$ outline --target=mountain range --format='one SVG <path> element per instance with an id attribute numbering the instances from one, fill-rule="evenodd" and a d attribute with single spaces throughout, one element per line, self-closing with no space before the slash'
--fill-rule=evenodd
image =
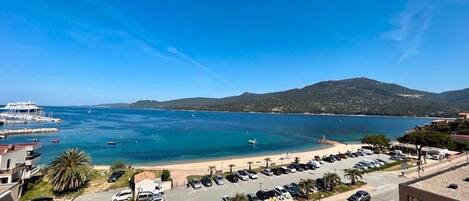
<path id="1" fill-rule="evenodd" d="M 222 98 L 207 98 L 203 97 L 179 99 L 167 101 L 143 100 L 128 104 L 124 103 L 98 105 L 108 107 L 152 108 L 171 109 L 196 110 L 221 111 L 252 112 L 301 113 L 353 114 L 362 115 L 382 115 L 415 116 L 438 116 L 449 117 L 456 116 L 457 112 L 469 110 L 469 88 L 441 93 L 435 93 L 411 89 L 392 83 L 386 83 L 366 78 L 353 78 L 349 79 L 330 81 L 324 81 L 298 89 L 293 89 L 284 91 L 260 94 L 250 93 L 244 93 L 238 96 L 234 96 Z"/>

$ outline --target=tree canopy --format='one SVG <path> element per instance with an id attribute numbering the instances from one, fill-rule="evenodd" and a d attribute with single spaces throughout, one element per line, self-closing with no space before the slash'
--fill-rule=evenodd
<path id="1" fill-rule="evenodd" d="M 378 149 L 381 151 L 385 148 L 389 147 L 390 145 L 391 140 L 384 135 L 382 134 L 378 134 L 376 135 L 368 135 L 361 139 L 361 143 L 363 143 L 371 145 L 373 148 Z"/>
<path id="2" fill-rule="evenodd" d="M 49 164 L 47 168 L 47 172 L 49 179 L 54 191 L 59 193 L 76 190 L 80 188 L 85 185 L 88 179 L 91 169 L 89 165 L 90 160 L 87 154 L 81 150 L 75 149 L 68 149 L 63 152 L 58 154 L 56 158 Z"/>
<path id="3" fill-rule="evenodd" d="M 418 160 L 421 160 L 422 152 L 422 148 L 426 146 L 431 147 L 437 147 L 441 148 L 444 147 L 450 143 L 451 141 L 450 137 L 447 134 L 435 131 L 428 131 L 425 130 L 421 131 L 413 131 L 406 134 L 402 137 L 399 137 L 397 140 L 402 143 L 407 143 L 415 145 L 417 152 L 418 156 Z"/>

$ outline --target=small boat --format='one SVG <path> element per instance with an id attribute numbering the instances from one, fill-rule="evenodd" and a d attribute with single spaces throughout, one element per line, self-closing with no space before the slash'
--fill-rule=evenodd
<path id="1" fill-rule="evenodd" d="M 107 144 L 110 145 L 116 145 L 116 142 L 112 141 L 108 141 Z"/>
<path id="2" fill-rule="evenodd" d="M 0 135 L 0 139 L 6 139 L 6 136 L 4 135 Z"/>
<path id="3" fill-rule="evenodd" d="M 60 142 L 60 140 L 56 138 L 52 139 L 51 138 L 51 143 L 54 144 L 56 144 Z"/>
<path id="4" fill-rule="evenodd" d="M 92 113 L 91 108 L 89 108 L 88 113 L 89 114 L 91 114 Z"/>
<path id="5" fill-rule="evenodd" d="M 252 139 L 247 141 L 251 144 L 255 144 L 253 145 L 257 144 L 257 140 L 256 139 Z"/>
<path id="6" fill-rule="evenodd" d="M 33 141 L 34 142 L 39 142 L 39 139 L 38 138 L 34 138 Z"/>

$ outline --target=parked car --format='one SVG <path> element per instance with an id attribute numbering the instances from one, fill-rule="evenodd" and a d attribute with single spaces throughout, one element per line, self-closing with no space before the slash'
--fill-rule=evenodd
<path id="1" fill-rule="evenodd" d="M 360 151 L 356 151 L 358 152 L 353 153 L 359 156 L 364 156 L 365 154 Z"/>
<path id="2" fill-rule="evenodd" d="M 272 169 L 272 170 L 275 176 L 276 175 L 277 176 L 282 175 L 282 171 L 283 172 L 281 168 L 276 168 Z"/>
<path id="3" fill-rule="evenodd" d="M 296 170 L 300 172 L 304 171 L 304 168 L 301 167 L 300 164 L 294 163 L 292 164 L 291 164 Z"/>
<path id="4" fill-rule="evenodd" d="M 119 178 L 124 175 L 125 171 L 123 170 L 118 170 L 114 172 L 109 176 L 108 181 L 110 183 L 116 182 L 118 178 Z"/>
<path id="5" fill-rule="evenodd" d="M 211 177 L 208 175 L 206 175 L 201 178 L 201 183 L 206 187 L 211 187 L 212 185 Z"/>
<path id="6" fill-rule="evenodd" d="M 224 177 L 220 175 L 216 175 L 214 178 L 215 183 L 218 185 L 224 185 L 225 183 L 223 178 Z"/>
<path id="7" fill-rule="evenodd" d="M 222 201 L 229 201 L 232 199 L 228 196 L 223 196 L 221 200 Z"/>
<path id="8" fill-rule="evenodd" d="M 367 149 L 362 149 L 361 152 L 366 155 L 372 155 L 375 153 L 371 150 Z"/>
<path id="9" fill-rule="evenodd" d="M 313 170 L 317 168 L 316 166 L 310 163 L 306 163 L 305 165 L 305 169 L 309 170 Z"/>
<path id="10" fill-rule="evenodd" d="M 356 163 L 358 164 L 355 164 L 354 168 L 356 168 L 362 170 L 367 170 L 368 168 L 365 164 L 361 163 Z"/>
<path id="11" fill-rule="evenodd" d="M 249 179 L 249 174 L 244 170 L 238 170 L 236 174 L 238 177 L 240 179 L 244 181 L 250 180 Z"/>
<path id="12" fill-rule="evenodd" d="M 335 162 L 335 159 L 334 159 L 330 157 L 326 157 L 322 159 L 325 161 L 331 163 Z"/>
<path id="13" fill-rule="evenodd" d="M 251 194 L 247 194 L 248 201 L 261 201 L 255 194 L 249 193 Z"/>
<path id="14" fill-rule="evenodd" d="M 299 163 L 298 165 L 304 170 L 308 170 L 309 169 L 309 165 L 308 167 L 305 163 Z"/>
<path id="15" fill-rule="evenodd" d="M 281 194 L 274 190 L 267 191 L 261 190 L 256 193 L 256 194 L 259 199 L 264 200 L 269 200 L 271 198 L 277 197 L 277 199 L 281 199 Z"/>
<path id="16" fill-rule="evenodd" d="M 345 155 L 347 154 L 338 154 L 335 156 L 337 156 L 342 159 L 346 159 L 349 158 Z"/>
<path id="17" fill-rule="evenodd" d="M 341 161 L 342 159 L 336 155 L 332 155 L 332 154 L 329 156 L 335 158 L 336 161 Z"/>
<path id="18" fill-rule="evenodd" d="M 297 171 L 295 167 L 291 165 L 288 165 L 287 167 L 291 173 L 295 173 Z"/>
<path id="19" fill-rule="evenodd" d="M 358 157 L 352 153 L 353 152 L 348 151 L 345 153 L 347 157 L 349 157 L 353 158 Z"/>
<path id="20" fill-rule="evenodd" d="M 128 201 L 132 200 L 132 192 L 129 188 L 128 190 L 125 190 L 121 191 L 118 193 L 114 195 L 113 195 L 111 200 L 114 201 Z"/>
<path id="21" fill-rule="evenodd" d="M 152 201 L 156 198 L 160 198 L 163 196 L 153 194 L 152 192 L 139 192 L 137 196 L 137 201 Z"/>
<path id="22" fill-rule="evenodd" d="M 383 165 L 389 163 L 381 159 L 374 159 L 376 160 L 383 163 Z"/>
<path id="23" fill-rule="evenodd" d="M 165 198 L 163 196 L 160 195 L 153 197 L 154 198 L 150 201 L 165 201 Z"/>
<path id="24" fill-rule="evenodd" d="M 293 170 L 288 167 L 280 167 L 280 169 L 283 175 L 284 174 L 288 174 Z"/>
<path id="25" fill-rule="evenodd" d="M 268 168 L 264 169 L 260 172 L 267 176 L 273 176 L 274 174 L 272 170 Z"/>
<path id="26" fill-rule="evenodd" d="M 315 168 L 315 169 L 320 167 L 321 165 L 321 163 L 317 161 L 313 160 L 311 160 L 311 162 L 310 160 L 308 164 L 310 164 L 314 166 Z"/>
<path id="27" fill-rule="evenodd" d="M 383 166 L 385 163 L 384 162 L 377 159 L 376 159 L 372 161 L 376 163 L 377 163 L 381 166 Z"/>
<path id="28" fill-rule="evenodd" d="M 256 172 L 253 170 L 246 170 L 246 171 L 248 174 L 250 179 L 257 179 L 258 177 L 257 172 Z"/>
<path id="29" fill-rule="evenodd" d="M 304 196 L 303 191 L 301 189 L 300 185 L 296 183 L 293 182 L 289 184 L 295 189 L 295 190 L 299 192 L 300 196 Z"/>
<path id="30" fill-rule="evenodd" d="M 297 197 L 301 196 L 300 193 L 299 189 L 295 188 L 292 184 L 288 184 L 283 186 L 285 187 L 284 188 L 289 192 L 292 197 Z"/>
<path id="31" fill-rule="evenodd" d="M 405 160 L 407 157 L 403 155 L 394 155 L 390 157 L 390 160 L 397 160 L 395 161 Z"/>
<path id="32" fill-rule="evenodd" d="M 237 175 L 233 174 L 229 174 L 231 175 L 227 175 L 226 178 L 226 179 L 232 183 L 237 183 L 238 182 L 238 178 Z"/>
<path id="33" fill-rule="evenodd" d="M 202 188 L 202 184 L 200 180 L 197 178 L 193 178 L 189 183 L 191 184 L 189 185 L 193 187 L 191 188 L 198 189 Z"/>
<path id="34" fill-rule="evenodd" d="M 278 186 L 274 188 L 275 192 L 276 190 L 278 194 L 279 193 L 283 198 L 290 199 L 292 198 L 291 194 L 284 188 L 280 186 Z"/>
<path id="35" fill-rule="evenodd" d="M 365 191 L 361 190 L 359 191 L 358 191 L 347 199 L 349 201 L 370 201 L 371 199 L 371 197 L 369 193 Z"/>

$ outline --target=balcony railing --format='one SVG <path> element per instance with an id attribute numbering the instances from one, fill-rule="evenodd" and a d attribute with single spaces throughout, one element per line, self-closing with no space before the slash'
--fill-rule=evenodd
<path id="1" fill-rule="evenodd" d="M 0 170 L 0 174 L 13 174 L 26 168 L 26 165 L 23 163 L 19 164 L 16 164 L 16 167 L 13 168 Z"/>
<path id="2" fill-rule="evenodd" d="M 40 154 L 42 153 L 31 151 L 33 152 L 29 152 L 26 157 L 26 160 L 32 160 L 42 155 Z"/>

